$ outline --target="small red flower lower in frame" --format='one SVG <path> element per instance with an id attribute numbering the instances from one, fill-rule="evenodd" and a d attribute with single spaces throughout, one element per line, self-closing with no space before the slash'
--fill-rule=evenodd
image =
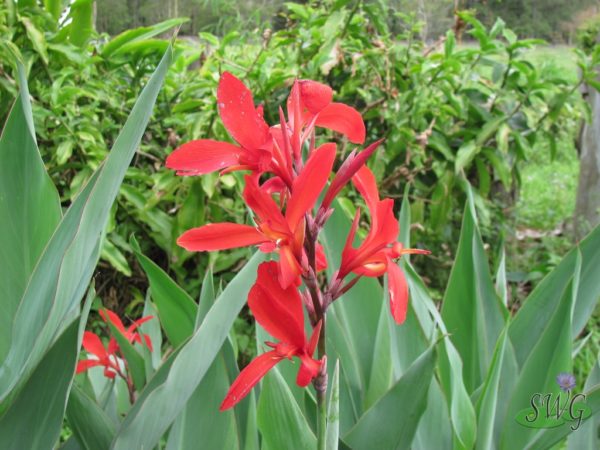
<path id="1" fill-rule="evenodd" d="M 121 359 L 118 354 L 120 350 L 115 337 L 111 334 L 109 342 L 106 348 L 100 338 L 92 332 L 87 331 L 84 333 L 82 345 L 91 358 L 79 361 L 77 365 L 76 372 L 78 374 L 96 366 L 104 366 L 104 376 L 113 379 L 117 375 L 127 380 L 127 375 L 125 375 L 120 364 Z M 143 317 L 135 321 L 126 329 L 120 318 L 112 311 L 106 309 L 100 311 L 101 318 L 107 323 L 110 321 L 125 338 L 131 343 L 137 343 L 142 344 L 142 336 L 147 347 L 152 351 L 153 349 L 150 337 L 146 334 L 141 334 L 135 330 L 142 324 L 153 318 L 153 316 L 149 316 Z"/>
<path id="2" fill-rule="evenodd" d="M 304 327 L 304 317 L 302 309 L 302 301 L 297 288 L 293 285 L 284 290 L 277 279 L 279 270 L 276 262 L 265 262 L 259 266 L 256 282 L 250 290 L 248 298 L 248 305 L 258 323 L 272 336 L 281 341 L 276 343 L 269 342 L 265 343 L 273 349 L 255 358 L 249 365 L 245 367 L 231 386 L 220 407 L 221 411 L 231 408 L 245 397 L 267 372 L 284 359 L 299 358 L 300 365 L 296 381 L 299 386 L 305 387 L 320 373 L 322 361 L 312 358 L 318 342 L 321 322 L 314 327 L 311 337 L 307 340 Z"/>

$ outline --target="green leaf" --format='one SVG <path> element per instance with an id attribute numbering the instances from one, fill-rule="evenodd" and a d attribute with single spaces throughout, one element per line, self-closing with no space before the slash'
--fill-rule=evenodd
<path id="1" fill-rule="evenodd" d="M 391 389 L 372 407 L 366 411 L 355 426 L 344 436 L 343 441 L 354 449 L 387 449 L 410 448 L 419 421 L 427 404 L 427 393 L 432 380 L 435 356 L 434 350 L 431 346 L 424 354 L 419 357 Z M 391 417 L 394 421 L 394 426 L 390 426 Z"/>
<path id="2" fill-rule="evenodd" d="M 123 254 L 109 239 L 105 239 L 102 247 L 101 254 L 101 258 L 106 261 L 110 263 L 112 267 L 116 269 L 120 272 L 129 277 L 132 273 L 126 258 Z"/>
<path id="3" fill-rule="evenodd" d="M 104 411 L 99 406 L 94 399 L 90 398 L 77 384 L 74 384 L 71 389 L 66 412 L 66 416 L 71 430 L 82 448 L 86 450 L 104 450 L 108 448 L 115 432 L 115 428 L 114 424 Z"/>
<path id="4" fill-rule="evenodd" d="M 331 384 L 329 402 L 327 416 L 326 448 L 326 450 L 338 450 L 339 436 L 339 397 L 340 393 L 339 390 L 339 361 L 336 361 L 332 379 L 331 380 Z"/>
<path id="5" fill-rule="evenodd" d="M 520 411 L 528 407 L 534 393 L 557 393 L 559 388 L 555 377 L 562 372 L 570 372 L 572 363 L 571 354 L 572 350 L 571 339 L 572 335 L 571 324 L 572 311 L 578 286 L 581 266 L 579 257 L 579 262 L 575 267 L 573 276 L 563 293 L 561 301 L 552 318 L 544 324 L 544 331 L 524 363 L 509 403 L 500 441 L 502 449 L 525 448 L 535 431 L 516 422 L 515 418 Z M 519 347 L 520 342 L 513 342 L 515 349 Z"/>
<path id="6" fill-rule="evenodd" d="M 446 393 L 450 409 L 450 417 L 455 436 L 461 449 L 471 449 L 475 442 L 477 429 L 475 412 L 467 391 L 464 380 L 464 376 L 463 363 L 458 352 L 449 338 L 445 338 L 441 345 L 442 349 L 439 363 L 443 389 Z"/>
<path id="7" fill-rule="evenodd" d="M 45 65 L 47 65 L 49 61 L 47 49 L 47 43 L 45 38 L 43 32 L 39 30 L 36 26 L 29 18 L 21 15 L 19 19 L 24 26 L 28 37 L 31 42 L 33 47 L 42 59 Z"/>
<path id="8" fill-rule="evenodd" d="M 7 449 L 25 449 L 52 448 L 59 437 L 63 420 L 68 394 L 75 371 L 75 367 L 78 354 L 78 321 L 73 321 L 66 330 L 55 342 L 40 362 L 24 385 L 17 397 L 12 399 L 12 404 L 0 419 L 0 448 Z"/>
<path id="9" fill-rule="evenodd" d="M 141 94 L 105 162 L 93 175 L 64 216 L 41 256 L 30 279 L 14 320 L 13 339 L 9 352 L 0 370 L 0 411 L 9 406 L 5 399 L 24 381 L 46 352 L 67 317 L 78 305 L 86 289 L 99 256 L 99 243 L 112 204 L 117 195 L 128 166 L 136 151 L 152 112 L 153 106 L 172 58 L 172 53 L 169 49 Z"/>
<path id="10" fill-rule="evenodd" d="M 316 448 L 316 439 L 285 381 L 275 367 L 263 378 L 261 392 L 257 409 L 257 423 L 263 442 L 269 449 L 301 449 L 312 450 Z"/>
<path id="11" fill-rule="evenodd" d="M 600 415 L 594 413 L 594 415 L 582 423 L 579 428 L 569 435 L 567 442 L 567 446 L 568 450 L 577 450 L 589 448 L 589 449 L 600 448 L 600 435 L 597 433 L 600 428 Z M 588 392 L 594 388 L 600 386 L 600 354 L 599 357 L 594 365 L 590 374 L 585 383 L 584 392 Z"/>
<path id="12" fill-rule="evenodd" d="M 203 280 L 200 295 L 195 324 L 195 330 L 199 327 L 206 316 L 206 315 L 214 303 L 216 295 L 214 287 L 212 269 L 209 268 L 206 272 Z"/>
<path id="13" fill-rule="evenodd" d="M 442 309 L 442 317 L 450 334 L 450 338 L 461 356 L 464 366 L 464 381 L 467 389 L 470 393 L 481 384 L 490 365 L 496 342 L 504 325 L 507 312 L 497 297 L 491 277 L 482 239 L 476 221 L 475 208 L 471 192 L 469 190 L 457 252 L 445 293 Z"/>
<path id="14" fill-rule="evenodd" d="M 80 48 L 85 47 L 93 31 L 93 6 L 94 0 L 75 0 L 70 6 L 70 10 L 69 14 L 71 18 L 69 39 L 72 44 Z"/>
<path id="15" fill-rule="evenodd" d="M 141 27 L 123 32 L 114 38 L 108 43 L 104 47 L 101 53 L 101 57 L 108 58 L 119 50 L 123 46 L 129 43 L 142 41 L 154 37 L 163 33 L 188 21 L 190 19 L 184 18 L 174 18 L 146 27 Z"/>
<path id="16" fill-rule="evenodd" d="M 256 277 L 257 266 L 263 259 L 263 254 L 257 253 L 228 285 L 209 312 L 199 328 L 171 360 L 169 364 L 163 364 L 146 387 L 124 420 L 112 444 L 112 450 L 128 450 L 132 448 L 153 448 L 184 407 L 196 388 L 202 380 L 222 346 L 237 315 L 246 302 L 247 294 Z"/>
<path id="17" fill-rule="evenodd" d="M 465 167 L 469 165 L 475 156 L 481 149 L 476 143 L 476 142 L 472 140 L 463 144 L 458 150 L 455 161 L 455 173 L 457 174 L 461 172 Z"/>
<path id="18" fill-rule="evenodd" d="M 573 275 L 573 268 L 577 263 L 580 253 L 581 261 L 581 273 L 573 313 L 572 334 L 573 338 L 579 335 L 585 326 L 597 303 L 600 296 L 600 243 L 600 226 L 594 229 L 591 233 L 566 255 L 556 268 L 541 281 L 527 298 L 512 321 L 509 331 L 510 340 L 515 344 L 515 353 L 519 366 L 522 366 L 532 350 L 541 337 L 559 305 L 565 290 Z"/>
<path id="19" fill-rule="evenodd" d="M 44 0 L 44 5 L 46 10 L 51 14 L 53 18 L 57 21 L 59 20 L 63 9 L 63 0 Z"/>
<path id="20" fill-rule="evenodd" d="M 231 381 L 228 375 L 222 351 L 216 358 L 198 386 L 188 401 L 186 407 L 171 428 L 166 450 L 183 450 L 195 448 L 201 442 L 203 448 L 216 449 L 235 449 L 240 448 L 239 437 L 234 409 L 221 412 L 218 409 L 228 390 Z M 224 346 L 231 346 L 227 341 Z M 231 355 L 234 352 L 230 349 Z"/>
<path id="21" fill-rule="evenodd" d="M 2 298 L 0 305 L 0 361 L 4 360 L 11 344 L 13 320 L 31 274 L 40 256 L 61 218 L 61 210 L 59 196 L 46 171 L 35 140 L 29 95 L 23 67 L 19 65 L 21 92 L 14 105 L 0 137 L 0 214 L 3 218 L 0 222 L 0 267 L 0 294 Z"/>
<path id="22" fill-rule="evenodd" d="M 142 253 L 137 242 L 133 236 L 130 241 L 135 254 L 139 262 L 147 276 L 149 281 L 151 295 L 159 314 L 160 322 L 169 340 L 174 347 L 177 347 L 194 333 L 194 326 L 197 313 L 197 306 L 192 298 L 156 264 Z"/>
<path id="23" fill-rule="evenodd" d="M 507 336 L 507 328 L 505 328 L 498 340 L 490 368 L 481 393 L 476 409 L 478 419 L 476 449 L 486 450 L 494 447 L 494 425 L 496 418 L 496 414 L 498 399 L 498 390 L 506 346 Z"/>

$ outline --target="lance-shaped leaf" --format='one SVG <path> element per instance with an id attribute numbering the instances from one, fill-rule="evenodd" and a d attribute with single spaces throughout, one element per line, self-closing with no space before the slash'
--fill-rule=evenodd
<path id="1" fill-rule="evenodd" d="M 111 448 L 115 450 L 128 450 L 132 448 L 153 448 L 159 441 L 162 436 L 183 409 L 191 396 L 204 377 L 222 346 L 236 317 L 245 303 L 249 289 L 255 281 L 257 267 L 263 258 L 263 254 L 257 253 L 230 283 L 217 300 L 198 329 L 186 344 L 182 346 L 174 357 L 169 359 L 169 364 L 163 364 L 150 381 L 126 417 L 117 433 Z"/>
<path id="2" fill-rule="evenodd" d="M 514 318 L 509 329 L 509 336 L 514 345 L 518 363 L 521 367 L 545 331 L 547 325 L 559 307 L 562 296 L 573 274 L 573 267 L 577 264 L 578 253 L 581 253 L 581 272 L 573 309 L 572 337 L 577 337 L 585 326 L 597 303 L 600 295 L 600 231 L 599 225 L 591 233 L 566 255 L 557 267 L 540 282 L 526 300 Z"/>
<path id="3" fill-rule="evenodd" d="M 316 439 L 285 381 L 280 374 L 278 370 L 274 369 L 269 372 L 262 381 L 262 389 L 257 408 L 257 424 L 264 443 L 268 448 L 275 449 L 293 448 L 311 450 L 316 448 Z"/>
<path id="4" fill-rule="evenodd" d="M 331 384 L 329 401 L 327 415 L 326 450 L 338 450 L 339 438 L 339 361 L 336 361 L 332 379 L 331 380 Z"/>
<path id="5" fill-rule="evenodd" d="M 427 405 L 427 393 L 432 380 L 435 357 L 434 347 L 430 347 L 424 354 L 420 356 L 393 387 L 363 415 L 355 426 L 344 436 L 343 441 L 354 449 L 387 449 L 410 448 L 413 440 L 418 423 Z"/>
<path id="6" fill-rule="evenodd" d="M 502 449 L 524 448 L 536 430 L 521 425 L 515 419 L 518 413 L 529 406 L 533 395 L 537 393 L 556 393 L 560 390 L 555 378 L 560 372 L 571 372 L 572 359 L 571 326 L 572 310 L 578 288 L 581 265 L 580 256 L 575 266 L 574 274 L 571 281 L 563 293 L 561 302 L 553 317 L 545 326 L 544 332 L 524 363 L 509 403 L 500 442 Z M 513 345 L 518 348 L 519 343 L 514 341 Z"/>
<path id="7" fill-rule="evenodd" d="M 65 318 L 75 309 L 86 289 L 99 255 L 99 242 L 111 208 L 129 164 L 134 155 L 151 115 L 153 106 L 172 58 L 172 51 L 169 49 L 141 94 L 106 160 L 94 174 L 66 213 L 43 252 L 27 286 L 14 319 L 13 338 L 9 352 L 0 369 L 0 411 L 9 406 L 6 397 L 14 394 L 41 359 L 64 325 Z"/>
<path id="8" fill-rule="evenodd" d="M 192 298 L 163 270 L 151 260 L 142 253 L 137 242 L 133 237 L 131 240 L 132 247 L 137 258 L 148 278 L 150 285 L 150 292 L 159 314 L 160 322 L 169 340 L 174 347 L 178 346 L 188 338 L 193 333 L 195 321 L 197 313 L 197 306 Z"/>
<path id="9" fill-rule="evenodd" d="M 571 434 L 567 440 L 567 446 L 568 450 L 576 450 L 588 448 L 600 448 L 600 435 L 597 433 L 600 428 L 600 415 L 596 413 L 579 425 L 581 426 Z M 588 378 L 585 383 L 584 392 L 588 392 L 596 387 L 600 386 L 600 354 Z M 571 424 L 571 426 L 576 426 L 576 422 Z"/>
<path id="10" fill-rule="evenodd" d="M 21 92 L 14 104 L 0 137 L 0 214 L 0 268 L 0 295 L 2 299 L 0 303 L 0 361 L 4 360 L 10 346 L 13 327 L 13 320 L 30 276 L 43 250 L 61 218 L 61 212 L 59 196 L 46 171 L 35 140 L 28 89 L 23 66 L 18 64 Z"/>
<path id="11" fill-rule="evenodd" d="M 503 328 L 507 314 L 506 310 L 496 295 L 482 241 L 476 221 L 474 201 L 469 188 L 457 253 L 443 301 L 442 316 L 453 343 L 460 354 L 464 365 L 463 375 L 466 388 L 470 393 L 482 383 L 492 358 L 495 343 Z"/>

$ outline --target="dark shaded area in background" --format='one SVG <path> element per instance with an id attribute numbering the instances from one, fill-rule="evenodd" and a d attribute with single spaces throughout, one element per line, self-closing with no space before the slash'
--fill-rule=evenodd
<path id="1" fill-rule="evenodd" d="M 576 29 L 590 16 L 600 11 L 597 0 L 387 0 L 367 0 L 362 3 L 376 3 L 389 10 L 388 23 L 392 32 L 399 33 L 402 25 L 396 13 L 412 14 L 425 24 L 420 37 L 425 40 L 435 40 L 452 26 L 454 8 L 475 10 L 480 20 L 490 27 L 499 16 L 521 37 L 539 37 L 554 43 L 573 43 Z M 150 25 L 172 17 L 187 17 L 191 20 L 182 27 L 182 35 L 194 35 L 201 31 L 209 31 L 221 36 L 231 30 L 251 30 L 270 20 L 273 29 L 279 29 L 285 26 L 285 19 L 279 14 L 286 8 L 284 0 L 250 0 L 241 2 L 230 0 L 104 0 L 97 3 L 96 27 L 98 31 L 114 35 L 131 28 Z M 336 3 L 351 4 L 359 0 L 341 0 Z M 306 3 L 306 1 L 296 1 L 292 3 Z"/>

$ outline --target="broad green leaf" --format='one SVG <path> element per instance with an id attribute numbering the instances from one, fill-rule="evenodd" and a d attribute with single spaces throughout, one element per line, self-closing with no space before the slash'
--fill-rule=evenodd
<path id="1" fill-rule="evenodd" d="M 494 430 L 495 418 L 497 407 L 500 379 L 506 347 L 507 335 L 507 329 L 505 328 L 499 338 L 496 347 L 489 371 L 482 390 L 479 400 L 476 406 L 476 410 L 478 418 L 477 425 L 477 434 L 476 449 L 486 450 L 494 447 Z"/>
<path id="2" fill-rule="evenodd" d="M 327 415 L 326 449 L 327 450 L 338 450 L 339 436 L 339 361 L 336 361 L 333 376 L 330 381 L 330 394 Z"/>
<path id="3" fill-rule="evenodd" d="M 21 16 L 19 19 L 25 28 L 28 37 L 31 42 L 33 47 L 41 57 L 45 65 L 48 65 L 49 59 L 47 49 L 47 43 L 44 35 L 42 31 L 37 28 L 35 24 L 31 21 L 29 17 Z"/>
<path id="4" fill-rule="evenodd" d="M 567 446 L 568 450 L 577 450 L 589 448 L 589 449 L 600 448 L 600 435 L 597 433 L 600 428 L 600 415 L 596 413 L 591 417 L 584 421 L 577 430 L 570 434 L 567 440 Z M 600 354 L 599 357 L 594 365 L 590 374 L 585 383 L 584 392 L 588 392 L 596 387 L 600 386 Z M 576 422 L 571 425 L 575 426 Z"/>
<path id="5" fill-rule="evenodd" d="M 504 325 L 506 310 L 497 297 L 492 281 L 482 240 L 476 221 L 475 210 L 472 195 L 468 195 L 457 252 L 445 293 L 442 309 L 442 316 L 453 343 L 460 354 L 464 365 L 463 377 L 466 388 L 470 393 L 481 384 L 490 365 L 496 342 Z"/>
<path id="6" fill-rule="evenodd" d="M 514 345 L 518 363 L 521 367 L 540 338 L 561 302 L 562 295 L 573 275 L 573 268 L 577 263 L 578 253 L 581 253 L 581 271 L 578 289 L 575 299 L 572 328 L 572 337 L 578 336 L 584 328 L 600 297 L 600 241 L 600 226 L 597 226 L 592 232 L 564 257 L 560 264 L 541 281 L 527 298 L 512 321 L 509 331 L 509 336 Z"/>
<path id="7" fill-rule="evenodd" d="M 195 329 L 197 329 L 200 325 L 206 316 L 206 315 L 214 303 L 216 295 L 214 287 L 212 269 L 209 268 L 206 272 L 203 280 L 198 304 L 197 313 L 195 324 Z"/>
<path id="8" fill-rule="evenodd" d="M 532 396 L 536 393 L 558 393 L 559 387 L 556 381 L 556 376 L 562 372 L 570 372 L 572 363 L 571 354 L 572 349 L 571 340 L 572 333 L 571 326 L 572 308 L 577 290 L 580 268 L 580 264 L 576 264 L 572 280 L 564 291 L 559 305 L 550 321 L 546 323 L 544 331 L 524 363 L 509 403 L 499 448 L 508 450 L 518 448 L 524 448 L 536 430 L 520 425 L 515 419 L 520 411 L 529 407 Z M 513 342 L 514 347 L 518 348 L 519 342 Z"/>
<path id="9" fill-rule="evenodd" d="M 9 405 L 5 400 L 28 376 L 50 346 L 65 319 L 78 305 L 86 289 L 98 258 L 100 239 L 112 205 L 129 164 L 134 155 L 151 115 L 153 106 L 172 58 L 172 53 L 169 49 L 141 94 L 105 162 L 93 175 L 64 216 L 41 256 L 30 280 L 14 319 L 13 338 L 11 348 L 0 370 L 0 409 L 4 410 Z"/>
<path id="10" fill-rule="evenodd" d="M 16 398 L 13 398 L 10 406 L 0 418 L 0 449 L 27 449 L 52 448 L 54 444 L 59 438 L 68 395 L 75 369 L 78 352 L 78 321 L 71 323 L 65 332 L 58 338 L 33 372 Z"/>
<path id="11" fill-rule="evenodd" d="M 369 408 L 388 391 L 392 383 L 392 358 L 397 355 L 392 355 L 390 329 L 393 325 L 390 316 L 390 312 L 387 306 L 387 301 L 384 301 L 381 306 L 380 318 L 373 350 L 374 356 L 366 394 L 364 404 L 365 409 Z M 386 278 L 385 300 L 388 300 L 387 282 Z"/>
<path id="12" fill-rule="evenodd" d="M 144 390 L 124 420 L 112 444 L 114 450 L 128 450 L 132 448 L 153 448 L 184 407 L 208 370 L 222 346 L 237 315 L 245 303 L 249 289 L 255 281 L 257 265 L 264 259 L 258 252 L 231 282 L 219 297 L 196 332 L 192 336 L 180 349 L 168 364 L 161 366 Z"/>
<path id="13" fill-rule="evenodd" d="M 420 356 L 391 389 L 361 417 L 357 424 L 344 436 L 343 441 L 354 449 L 387 449 L 410 448 L 419 421 L 427 405 L 427 394 L 433 375 L 435 356 L 434 350 L 431 346 L 424 354 Z"/>
<path id="14" fill-rule="evenodd" d="M 45 8 L 52 16 L 56 21 L 58 21 L 61 15 L 63 8 L 63 0 L 44 0 L 44 4 Z"/>
<path id="15" fill-rule="evenodd" d="M 104 47 L 101 53 L 102 57 L 109 58 L 114 53 L 118 51 L 124 44 L 146 40 L 161 34 L 190 20 L 186 18 L 174 18 L 146 27 L 141 27 L 123 32 L 114 38 L 107 44 Z"/>
<path id="16" fill-rule="evenodd" d="M 234 410 L 220 412 L 219 407 L 228 390 L 231 381 L 228 375 L 222 351 L 215 359 L 198 386 L 188 401 L 186 406 L 171 428 L 166 450 L 185 450 L 195 448 L 201 441 L 202 447 L 218 449 L 234 449 L 241 448 Z M 230 345 L 227 341 L 224 346 Z"/>
<path id="17" fill-rule="evenodd" d="M 71 18 L 69 39 L 72 44 L 78 47 L 85 47 L 93 31 L 93 6 L 94 0 L 77 0 L 70 4 L 70 10 L 69 14 Z"/>
<path id="18" fill-rule="evenodd" d="M 151 260 L 143 254 L 134 238 L 132 238 L 131 242 L 133 250 L 149 281 L 151 295 L 159 314 L 160 322 L 169 340 L 174 347 L 178 347 L 183 342 L 193 333 L 195 321 L 197 313 L 197 306 L 192 298 L 163 270 Z"/>
<path id="19" fill-rule="evenodd" d="M 66 412 L 66 416 L 70 427 L 81 448 L 87 450 L 104 450 L 108 448 L 115 432 L 115 427 L 113 422 L 99 406 L 94 399 L 90 398 L 77 384 L 74 384 L 71 389 Z"/>
<path id="20" fill-rule="evenodd" d="M 301 449 L 312 450 L 316 448 L 316 439 L 285 381 L 278 370 L 273 369 L 263 378 L 260 397 L 257 408 L 257 423 L 263 442 L 269 449 Z"/>
<path id="21" fill-rule="evenodd" d="M 455 172 L 456 174 L 460 173 L 463 169 L 469 165 L 475 156 L 481 149 L 481 147 L 477 145 L 475 141 L 471 140 L 463 144 L 458 150 L 456 155 L 455 164 Z"/>
<path id="22" fill-rule="evenodd" d="M 0 293 L 2 300 L 0 304 L 0 361 L 4 360 L 11 343 L 13 320 L 30 277 L 40 256 L 61 218 L 60 201 L 56 190 L 44 167 L 35 139 L 27 86 L 23 67 L 19 65 L 21 93 L 15 102 L 0 137 L 0 214 L 3 218 L 0 222 Z"/>
<path id="23" fill-rule="evenodd" d="M 110 263 L 112 267 L 116 269 L 120 272 L 129 277 L 132 273 L 126 258 L 120 250 L 108 239 L 104 239 L 101 252 L 101 258 L 106 261 Z"/>
<path id="24" fill-rule="evenodd" d="M 446 449 L 452 448 L 452 428 L 448 412 L 448 406 L 443 393 L 437 380 L 433 378 L 429 389 L 427 401 L 427 406 L 420 420 L 412 443 L 411 448 L 415 450 Z"/>
<path id="25" fill-rule="evenodd" d="M 441 345 L 442 349 L 440 353 L 439 366 L 441 377 L 441 385 L 447 396 L 450 410 L 450 416 L 452 425 L 457 443 L 457 447 L 461 449 L 471 449 L 475 443 L 477 426 L 475 412 L 466 388 L 464 380 L 464 376 L 463 363 L 457 350 L 454 346 L 450 338 L 445 337 Z"/>

